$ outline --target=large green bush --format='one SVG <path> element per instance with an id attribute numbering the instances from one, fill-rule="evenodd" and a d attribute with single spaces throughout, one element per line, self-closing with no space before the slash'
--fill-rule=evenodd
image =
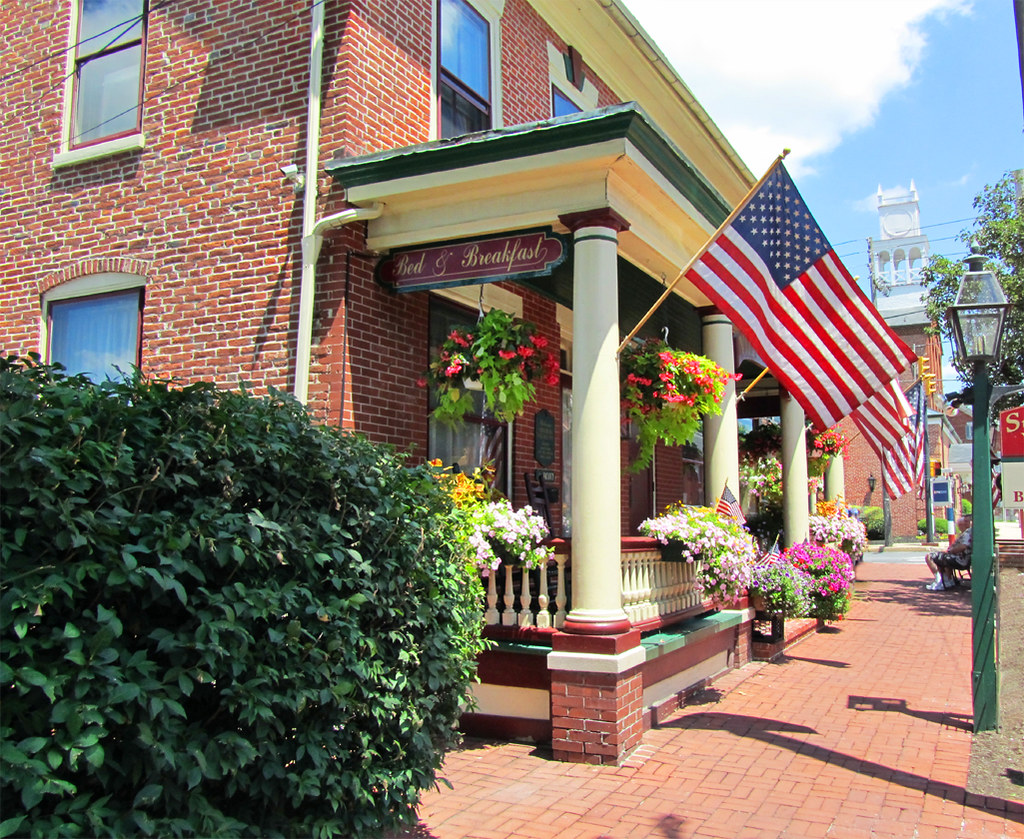
<path id="1" fill-rule="evenodd" d="M 466 696 L 479 647 L 479 581 L 451 549 L 458 539 L 448 502 L 425 467 L 410 468 L 392 452 L 312 422 L 296 402 L 276 395 L 263 399 L 199 384 L 182 388 L 143 380 L 95 385 L 26 361 L 0 360 L 0 454 L 3 468 L 1 633 L 2 834 L 44 836 L 147 835 L 162 836 L 357 836 L 378 833 L 409 817 L 422 789 L 431 786 Z"/>
<path id="2" fill-rule="evenodd" d="M 861 509 L 860 518 L 866 529 L 867 538 L 872 541 L 879 541 L 885 539 L 884 526 L 884 512 L 881 507 L 867 506 Z"/>

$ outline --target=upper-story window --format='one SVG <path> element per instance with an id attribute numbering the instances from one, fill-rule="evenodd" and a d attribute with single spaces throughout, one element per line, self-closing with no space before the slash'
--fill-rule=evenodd
<path id="1" fill-rule="evenodd" d="M 492 127 L 491 37 L 490 24 L 474 7 L 464 0 L 439 0 L 439 30 L 440 34 L 439 63 L 440 137 L 448 138 Z"/>
<path id="2" fill-rule="evenodd" d="M 149 0 L 77 0 L 77 36 L 75 42 L 72 105 L 69 146 L 74 147 L 95 143 L 105 139 L 138 132 L 141 126 L 141 105 L 143 85 L 143 65 Z"/>
<path id="3" fill-rule="evenodd" d="M 118 377 L 119 373 L 128 374 L 131 367 L 140 365 L 141 339 L 141 318 L 144 294 L 144 278 L 127 274 L 98 274 L 79 278 L 52 290 L 44 296 L 45 336 L 46 356 L 49 362 L 62 364 L 71 374 L 84 373 L 94 380 Z"/>
<path id="4" fill-rule="evenodd" d="M 556 86 L 552 84 L 552 117 L 560 117 L 579 112 L 583 109 L 574 102 Z"/>

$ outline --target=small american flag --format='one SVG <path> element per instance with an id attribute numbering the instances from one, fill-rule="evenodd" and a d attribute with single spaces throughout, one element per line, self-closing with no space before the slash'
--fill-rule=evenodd
<path id="1" fill-rule="evenodd" d="M 736 520 L 741 524 L 745 523 L 745 518 L 743 514 L 738 501 L 727 485 L 726 485 L 716 505 L 716 512 L 721 515 L 730 517 Z"/>
<path id="2" fill-rule="evenodd" d="M 782 557 L 778 547 L 778 536 L 777 536 L 771 549 L 759 557 L 754 563 L 755 567 L 767 567 L 782 561 Z"/>

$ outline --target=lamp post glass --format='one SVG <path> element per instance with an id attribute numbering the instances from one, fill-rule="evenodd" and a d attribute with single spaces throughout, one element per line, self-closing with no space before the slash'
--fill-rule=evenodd
<path id="1" fill-rule="evenodd" d="M 998 358 L 1004 322 L 1009 305 L 1004 293 L 992 271 L 984 269 L 984 258 L 976 253 L 967 258 L 968 270 L 961 283 L 956 300 L 949 312 L 957 355 L 966 362 L 984 361 L 989 362 Z"/>
<path id="2" fill-rule="evenodd" d="M 961 284 L 955 303 L 948 312 L 959 358 L 974 368 L 972 466 L 973 500 L 972 561 L 972 686 L 974 731 L 979 732 L 998 728 L 998 684 L 995 624 L 997 604 L 997 581 L 994 564 L 994 525 L 990 461 L 989 406 L 991 387 L 987 365 L 998 358 L 1004 320 L 1009 304 L 993 273 L 984 269 L 984 259 L 976 252 L 966 259 L 968 270 Z"/>

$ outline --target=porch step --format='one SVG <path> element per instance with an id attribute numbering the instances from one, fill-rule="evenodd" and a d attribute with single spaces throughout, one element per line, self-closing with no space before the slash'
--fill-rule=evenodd
<path id="1" fill-rule="evenodd" d="M 745 611 L 722 611 L 712 614 L 690 619 L 679 625 L 657 631 L 643 637 L 641 641 L 648 662 L 661 656 L 666 655 L 684 647 L 693 645 L 727 629 L 740 625 L 745 617 Z"/>

